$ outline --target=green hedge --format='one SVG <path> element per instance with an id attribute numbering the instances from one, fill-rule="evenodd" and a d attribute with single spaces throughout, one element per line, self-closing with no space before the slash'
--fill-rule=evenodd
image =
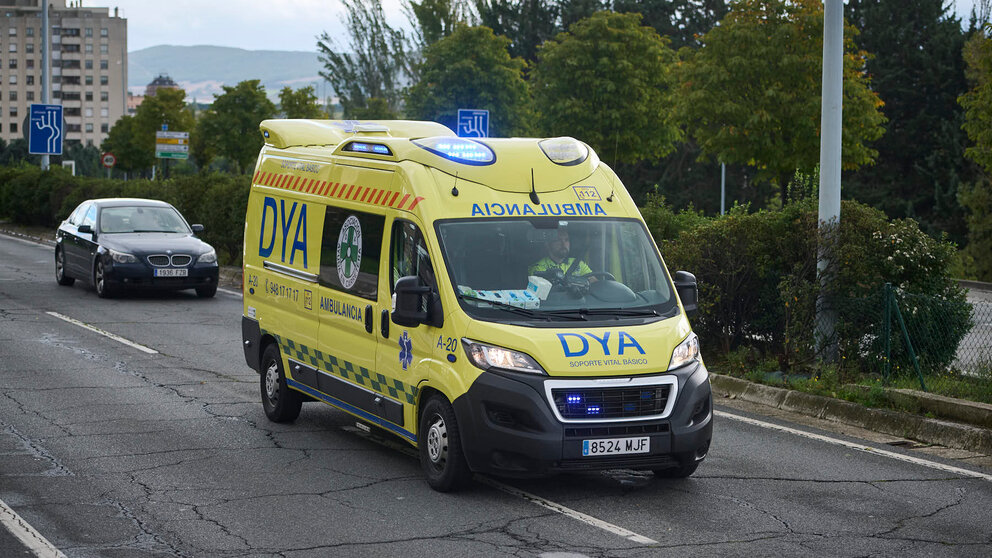
<path id="1" fill-rule="evenodd" d="M 55 228 L 81 202 L 88 199 L 114 197 L 132 197 L 162 200 L 172 204 L 192 223 L 202 223 L 206 228 L 201 237 L 217 249 L 221 263 L 240 266 L 244 223 L 251 177 L 216 173 L 180 177 L 164 180 L 118 180 L 76 177 L 57 167 L 43 173 L 38 167 L 21 166 L 17 167 L 0 167 L 0 215 L 19 224 Z"/>
<path id="2" fill-rule="evenodd" d="M 942 302 L 938 305 L 913 305 L 905 317 L 912 331 L 942 331 L 940 340 L 922 335 L 916 352 L 926 352 L 935 372 L 950 366 L 960 341 L 970 328 L 970 306 L 948 271 L 956 250 L 952 243 L 927 237 L 913 220 L 888 220 L 882 212 L 855 202 L 842 202 L 840 226 L 818 227 L 816 201 L 787 203 L 782 210 L 748 213 L 746 208 L 736 207 L 724 217 L 703 220 L 654 208 L 650 211 L 655 221 L 652 230 L 671 270 L 683 269 L 695 273 L 699 286 L 700 310 L 692 325 L 705 344 L 723 354 L 746 346 L 778 361 L 782 371 L 810 364 L 820 356 L 823 345 L 815 339 L 817 300 L 833 307 L 838 315 L 837 342 L 842 362 L 869 370 L 881 370 L 883 309 L 881 292 L 886 281 L 892 284 L 900 301 L 922 296 Z M 817 248 L 832 243 L 835 256 L 827 269 L 825 285 L 822 289 L 817 278 Z M 894 357 L 904 359 L 900 340 L 894 338 Z M 677 225 L 689 221 L 692 225 L 683 228 Z M 673 238 L 672 227 L 679 230 Z"/>

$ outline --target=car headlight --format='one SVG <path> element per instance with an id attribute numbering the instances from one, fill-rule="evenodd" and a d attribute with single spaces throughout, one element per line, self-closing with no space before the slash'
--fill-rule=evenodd
<path id="1" fill-rule="evenodd" d="M 545 374 L 543 368 L 531 357 L 524 353 L 468 340 L 463 338 L 462 343 L 470 361 L 479 368 L 485 370 L 496 368 L 513 371 L 536 374 Z"/>
<path id="2" fill-rule="evenodd" d="M 113 261 L 113 262 L 121 264 L 130 263 L 137 263 L 138 259 L 133 255 L 128 253 L 120 252 L 115 250 L 109 249 L 109 253 Z"/>
<path id="3" fill-rule="evenodd" d="M 693 361 L 698 360 L 700 354 L 698 336 L 691 332 L 688 337 L 677 346 L 673 351 L 669 367 L 669 370 L 677 369 Z"/>
<path id="4" fill-rule="evenodd" d="M 216 263 L 217 259 L 216 251 L 214 249 L 210 249 L 207 253 L 201 254 L 198 258 L 198 263 Z"/>

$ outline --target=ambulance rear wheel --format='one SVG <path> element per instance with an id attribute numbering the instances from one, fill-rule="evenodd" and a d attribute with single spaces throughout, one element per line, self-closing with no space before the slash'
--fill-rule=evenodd
<path id="1" fill-rule="evenodd" d="M 63 286 L 70 286 L 74 284 L 75 279 L 66 275 L 65 270 L 65 259 L 64 252 L 61 247 L 56 249 L 55 256 L 55 271 L 57 283 Z"/>
<path id="2" fill-rule="evenodd" d="M 277 345 L 271 343 L 263 352 L 260 380 L 261 399 L 266 416 L 272 421 L 277 423 L 292 422 L 299 416 L 302 405 L 302 398 L 301 394 L 290 389 L 287 384 L 283 369 L 282 359 Z"/>
<path id="3" fill-rule="evenodd" d="M 463 453 L 457 420 L 451 404 L 441 395 L 432 395 L 425 404 L 421 416 L 418 434 L 418 442 L 421 465 L 424 470 L 430 487 L 440 492 L 454 491 L 465 486 L 472 477 Z"/>

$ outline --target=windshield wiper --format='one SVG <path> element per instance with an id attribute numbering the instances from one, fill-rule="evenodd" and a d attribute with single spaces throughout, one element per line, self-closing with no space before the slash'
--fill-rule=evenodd
<path id="1" fill-rule="evenodd" d="M 603 308 L 594 308 L 592 309 L 580 308 L 578 309 L 548 310 L 541 313 L 557 316 L 579 316 L 583 319 L 588 319 L 584 316 L 605 316 L 628 317 L 644 317 L 649 316 L 653 317 L 662 316 L 655 309 L 639 309 Z"/>
<path id="2" fill-rule="evenodd" d="M 134 230 L 130 232 L 139 233 L 175 233 L 178 231 L 172 230 L 158 230 L 144 229 L 140 229 L 138 230 Z"/>
<path id="3" fill-rule="evenodd" d="M 458 296 L 463 299 L 486 303 L 498 308 L 521 315 L 533 318 L 537 318 L 547 320 L 551 319 L 545 314 L 547 313 L 524 308 L 501 302 L 459 293 Z M 569 316 L 562 316 L 574 319 L 584 320 L 586 318 Z"/>

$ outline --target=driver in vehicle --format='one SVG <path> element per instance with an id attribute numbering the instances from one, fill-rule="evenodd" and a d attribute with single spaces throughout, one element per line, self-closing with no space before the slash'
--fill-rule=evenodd
<path id="1" fill-rule="evenodd" d="M 593 272 L 584 261 L 569 256 L 570 247 L 569 234 L 566 228 L 560 226 L 557 230 L 557 237 L 550 240 L 546 243 L 547 255 L 530 266 L 527 271 L 531 275 L 543 275 L 550 271 L 555 272 L 559 271 L 568 276 L 582 277 Z"/>

